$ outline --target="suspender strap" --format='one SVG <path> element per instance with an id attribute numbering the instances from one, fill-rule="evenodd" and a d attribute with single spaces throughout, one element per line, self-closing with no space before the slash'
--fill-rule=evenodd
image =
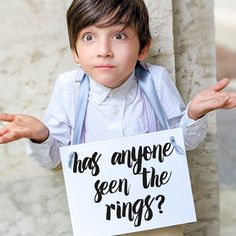
<path id="1" fill-rule="evenodd" d="M 135 71 L 135 75 L 138 80 L 138 83 L 141 89 L 147 98 L 155 114 L 157 119 L 159 120 L 162 130 L 170 129 L 169 128 L 169 126 L 167 118 L 165 113 L 162 107 L 156 91 L 154 82 L 152 77 L 151 76 L 149 71 L 139 64 L 136 67 Z"/>
<path id="2" fill-rule="evenodd" d="M 72 143 L 73 145 L 82 143 L 82 133 L 87 107 L 89 92 L 89 87 L 90 87 L 89 83 L 89 79 L 87 75 L 85 73 L 80 83 L 78 100 L 77 104 L 77 108 L 75 118 L 74 131 Z"/>
<path id="3" fill-rule="evenodd" d="M 156 117 L 159 121 L 162 129 L 165 130 L 165 129 L 169 129 L 169 126 L 166 115 L 161 105 L 156 91 L 155 86 L 153 79 L 150 74 L 151 73 L 138 63 L 138 64 L 135 69 L 135 75 L 138 80 L 138 83 L 145 96 L 146 96 L 153 110 Z M 87 107 L 89 92 L 89 79 L 88 77 L 85 73 L 80 83 L 79 93 L 77 105 L 77 109 L 75 118 L 74 133 L 72 143 L 73 145 L 82 143 L 82 134 L 84 123 Z"/>

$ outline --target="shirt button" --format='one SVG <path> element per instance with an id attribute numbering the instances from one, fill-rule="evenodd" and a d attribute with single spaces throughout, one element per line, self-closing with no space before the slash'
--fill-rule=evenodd
<path id="1" fill-rule="evenodd" d="M 113 111 L 113 115 L 118 115 L 120 111 L 118 108 L 115 108 Z"/>

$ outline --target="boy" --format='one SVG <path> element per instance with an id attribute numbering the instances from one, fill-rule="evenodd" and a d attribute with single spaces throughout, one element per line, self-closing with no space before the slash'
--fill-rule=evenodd
<path id="1" fill-rule="evenodd" d="M 61 75 L 57 80 L 45 117 L 45 124 L 31 116 L 4 114 L 0 114 L 0 120 L 8 122 L 0 131 L 0 143 L 7 143 L 22 138 L 29 138 L 32 153 L 42 167 L 53 169 L 60 166 L 59 146 L 71 145 L 74 133 L 75 115 L 77 111 L 77 99 L 80 92 L 80 83 L 85 73 L 88 77 L 90 86 L 86 115 L 83 123 L 82 142 L 89 142 L 117 137 L 133 135 L 160 130 L 160 123 L 153 112 L 148 100 L 144 95 L 137 82 L 139 78 L 135 74 L 135 69 L 147 56 L 151 41 L 147 10 L 142 0 L 74 0 L 67 13 L 67 20 L 70 45 L 75 62 L 82 67 L 77 70 L 68 72 Z M 193 149 L 204 139 L 207 129 L 206 114 L 210 111 L 220 108 L 231 108 L 236 106 L 236 94 L 220 92 L 230 83 L 226 78 L 214 86 L 196 95 L 186 109 L 185 106 L 167 72 L 163 67 L 142 63 L 141 66 L 146 69 L 157 82 L 157 93 L 166 114 L 170 128 L 179 127 L 183 128 L 186 149 Z M 181 231 L 171 229 L 167 235 L 177 235 Z M 166 231 L 162 231 L 161 236 Z"/>

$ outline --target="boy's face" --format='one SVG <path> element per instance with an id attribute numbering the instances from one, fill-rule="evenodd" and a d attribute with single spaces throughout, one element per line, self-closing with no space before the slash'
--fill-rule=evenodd
<path id="1" fill-rule="evenodd" d="M 110 26 L 94 25 L 85 28 L 79 33 L 76 45 L 76 50 L 73 50 L 73 53 L 75 61 L 80 64 L 83 69 L 92 79 L 105 86 L 111 88 L 115 88 L 119 86 L 128 79 L 135 67 L 137 60 L 143 61 L 147 55 L 149 46 L 147 46 L 140 52 L 139 40 L 134 28 L 130 26 L 125 28 L 124 25 L 112 25 Z"/>

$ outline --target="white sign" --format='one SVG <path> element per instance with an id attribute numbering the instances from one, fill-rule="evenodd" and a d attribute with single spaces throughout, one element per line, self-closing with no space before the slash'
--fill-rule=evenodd
<path id="1" fill-rule="evenodd" d="M 180 224 L 196 221 L 196 218 L 186 157 L 183 139 L 182 130 L 180 128 L 164 131 L 97 142 L 64 147 L 60 149 L 69 205 L 73 228 L 74 236 L 108 236 L 146 230 Z"/>

